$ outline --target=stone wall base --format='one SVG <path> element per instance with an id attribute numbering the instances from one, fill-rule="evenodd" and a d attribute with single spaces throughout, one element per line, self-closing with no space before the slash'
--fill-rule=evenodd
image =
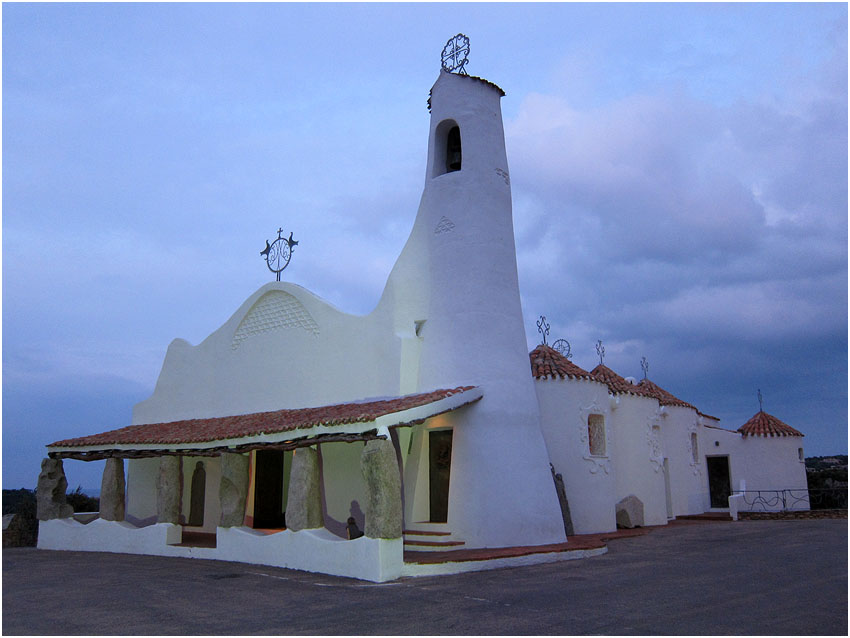
<path id="1" fill-rule="evenodd" d="M 809 519 L 848 519 L 848 510 L 843 510 L 807 510 L 793 511 L 771 512 L 756 512 L 738 511 L 738 520 L 786 520 Z"/>

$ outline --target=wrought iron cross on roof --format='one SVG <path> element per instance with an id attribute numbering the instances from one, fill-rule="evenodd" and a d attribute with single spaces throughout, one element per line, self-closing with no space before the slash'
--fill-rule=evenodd
<path id="1" fill-rule="evenodd" d="M 560 338 L 555 341 L 552 345 L 553 349 L 554 349 L 567 359 L 571 359 L 571 347 L 569 342 L 565 339 Z"/>
<path id="2" fill-rule="evenodd" d="M 266 248 L 259 254 L 265 258 L 269 270 L 276 273 L 277 281 L 281 280 L 281 273 L 289 264 L 294 246 L 298 245 L 298 241 L 293 240 L 293 233 L 291 232 L 288 239 L 282 238 L 282 227 L 278 231 L 278 237 L 271 244 L 266 239 Z"/>
<path id="3" fill-rule="evenodd" d="M 537 327 L 542 336 L 542 345 L 547 345 L 547 337 L 549 333 L 550 329 L 550 325 L 546 321 L 546 317 L 541 315 L 539 320 L 537 322 Z"/>
<path id="4" fill-rule="evenodd" d="M 441 54 L 441 65 L 444 70 L 450 73 L 455 72 L 459 74 L 468 75 L 465 70 L 465 66 L 468 61 L 468 56 L 470 49 L 469 38 L 463 34 L 460 33 L 448 40 Z"/>
<path id="5" fill-rule="evenodd" d="M 643 372 L 644 376 L 644 379 L 647 379 L 649 366 L 647 358 L 644 355 L 641 359 L 641 368 Z"/>
<path id="6" fill-rule="evenodd" d="M 600 360 L 600 365 L 602 365 L 604 361 L 605 351 L 602 340 L 598 340 L 596 344 L 596 351 L 598 356 Z"/>
<path id="7" fill-rule="evenodd" d="M 761 392 L 760 389 L 757 389 L 757 394 L 759 405 L 759 411 L 763 413 L 763 397 Z"/>

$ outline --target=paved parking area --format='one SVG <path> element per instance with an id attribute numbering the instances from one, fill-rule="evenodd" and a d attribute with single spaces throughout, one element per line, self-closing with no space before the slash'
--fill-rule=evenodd
<path id="1" fill-rule="evenodd" d="M 608 554 L 594 558 L 450 576 L 404 579 L 383 585 L 269 567 L 213 561 L 96 553 L 42 551 L 28 548 L 3 550 L 2 632 L 6 635 L 39 634 L 178 634 L 198 635 L 289 634 L 521 634 L 668 634 L 848 635 L 847 523 L 846 519 L 715 523 L 653 529 L 648 535 L 611 541 Z"/>

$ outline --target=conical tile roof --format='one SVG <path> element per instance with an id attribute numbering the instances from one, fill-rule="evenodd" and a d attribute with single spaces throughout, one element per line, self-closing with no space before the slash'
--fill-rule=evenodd
<path id="1" fill-rule="evenodd" d="M 804 436 L 802 433 L 781 421 L 777 418 L 762 411 L 760 411 L 737 430 L 745 436 Z"/>
<path id="2" fill-rule="evenodd" d="M 638 383 L 639 387 L 644 388 L 649 394 L 657 399 L 661 405 L 670 405 L 696 409 L 693 405 L 686 402 L 678 398 L 669 392 L 648 379 L 645 378 Z"/>
<path id="3" fill-rule="evenodd" d="M 550 346 L 541 344 L 529 354 L 532 374 L 536 379 L 557 378 L 579 378 L 592 379 L 591 374 L 578 366 Z"/>
<path id="4" fill-rule="evenodd" d="M 612 394 L 622 393 L 626 393 L 653 398 L 657 398 L 646 389 L 638 385 L 634 385 L 603 364 L 598 364 L 590 373 L 591 377 L 596 379 L 606 384 Z"/>

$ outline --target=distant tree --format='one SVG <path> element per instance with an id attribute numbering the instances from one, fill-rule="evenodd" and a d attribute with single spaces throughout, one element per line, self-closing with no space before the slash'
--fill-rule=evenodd
<path id="1" fill-rule="evenodd" d="M 67 493 L 67 501 L 74 508 L 74 512 L 95 512 L 99 511 L 99 499 L 87 495 L 82 492 L 82 488 L 78 485 L 74 491 Z"/>
<path id="2" fill-rule="evenodd" d="M 4 489 L 2 493 L 2 515 L 13 514 L 20 516 L 25 530 L 23 541 L 24 546 L 35 546 L 37 542 L 38 527 L 37 514 L 37 502 L 36 491 L 23 488 L 10 490 Z M 94 512 L 99 511 L 99 499 L 91 497 L 83 493 L 80 485 L 76 489 L 66 494 L 67 502 L 72 505 L 74 512 Z"/>
<path id="3" fill-rule="evenodd" d="M 36 516 L 36 496 L 35 491 L 22 488 L 13 490 L 3 490 L 2 503 L 2 509 L 3 515 L 12 514 L 22 517 L 20 523 L 22 530 L 21 542 L 23 546 L 35 546 L 37 541 L 38 522 Z"/>
<path id="4" fill-rule="evenodd" d="M 847 496 L 848 474 L 846 467 L 841 468 L 831 465 L 824 469 L 807 471 L 807 479 L 811 509 L 847 509 Z"/>

